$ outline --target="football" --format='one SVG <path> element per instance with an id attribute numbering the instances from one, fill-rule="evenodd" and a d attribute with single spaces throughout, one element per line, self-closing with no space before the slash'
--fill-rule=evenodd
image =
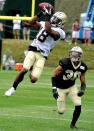
<path id="1" fill-rule="evenodd" d="M 51 9 L 52 14 L 54 11 L 54 9 L 52 5 L 46 2 L 42 2 L 44 3 L 40 3 L 39 6 L 40 10 L 44 12 L 45 8 L 49 10 Z"/>

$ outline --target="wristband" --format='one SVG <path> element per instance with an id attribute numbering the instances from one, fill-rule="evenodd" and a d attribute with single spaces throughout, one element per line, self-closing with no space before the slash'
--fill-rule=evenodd
<path id="1" fill-rule="evenodd" d="M 51 79 L 52 83 L 52 87 L 56 87 L 56 77 L 52 77 Z"/>

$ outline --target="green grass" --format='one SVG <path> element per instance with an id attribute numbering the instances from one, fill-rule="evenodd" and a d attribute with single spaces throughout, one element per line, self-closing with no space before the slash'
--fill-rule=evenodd
<path id="1" fill-rule="evenodd" d="M 19 72 L 13 71 L 0 71 L 0 131 L 49 131 L 71 131 L 69 127 L 72 116 L 73 111 L 73 107 L 72 102 L 68 99 L 67 98 L 66 104 L 67 110 L 65 114 L 64 115 L 60 115 L 57 113 L 56 102 L 53 98 L 52 96 L 51 89 L 51 84 L 50 79 L 52 71 L 52 68 L 45 68 L 41 77 L 37 83 L 33 84 L 31 84 L 27 73 L 24 80 L 19 86 L 15 94 L 11 97 L 6 97 L 4 96 L 4 92 L 10 87 L 15 77 L 15 75 Z M 94 88 L 93 90 L 94 84 L 94 70 L 90 71 L 88 71 L 86 75 L 87 85 L 87 89 L 85 94 L 82 99 L 82 112 L 80 117 L 77 123 L 78 128 L 79 126 L 79 131 L 93 131 L 94 127 L 94 100 L 93 102 L 94 96 Z M 79 79 L 76 84 L 79 85 Z"/>

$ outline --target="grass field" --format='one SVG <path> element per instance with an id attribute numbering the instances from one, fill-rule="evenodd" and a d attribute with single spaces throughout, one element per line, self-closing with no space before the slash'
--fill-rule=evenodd
<path id="1" fill-rule="evenodd" d="M 15 94 L 11 97 L 6 97 L 4 96 L 4 92 L 11 86 L 13 79 L 14 81 L 15 75 L 19 72 L 13 71 L 0 71 L 0 131 L 72 131 L 69 127 L 72 116 L 73 109 L 73 105 L 69 99 L 67 99 L 66 104 L 67 110 L 65 114 L 63 115 L 59 115 L 56 110 L 56 102 L 53 98 L 51 92 L 51 85 L 50 78 L 52 70 L 52 68 L 45 68 L 41 77 L 37 83 L 35 84 L 31 84 L 28 76 L 27 74 L 24 80 L 21 84 L 20 84 L 18 89 Z M 94 71 L 88 71 L 86 76 L 87 82 L 87 89 L 85 94 L 82 99 L 82 113 L 78 122 L 77 123 L 78 128 L 79 126 L 79 131 L 93 131 L 94 129 L 94 87 Z M 77 81 L 77 85 L 79 85 L 79 81 Z"/>

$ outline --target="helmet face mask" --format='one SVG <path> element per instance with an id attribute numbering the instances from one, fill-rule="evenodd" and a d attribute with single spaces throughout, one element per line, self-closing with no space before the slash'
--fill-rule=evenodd
<path id="1" fill-rule="evenodd" d="M 63 12 L 57 12 L 54 14 L 53 15 L 50 20 L 50 22 L 51 24 L 56 26 L 57 27 L 62 27 L 66 21 L 67 17 L 65 13 Z"/>
<path id="2" fill-rule="evenodd" d="M 70 57 L 73 62 L 81 61 L 82 55 L 81 53 L 72 51 L 71 53 L 70 51 Z"/>
<path id="3" fill-rule="evenodd" d="M 82 57 L 83 52 L 81 48 L 77 46 L 75 47 L 73 47 L 70 51 L 69 56 L 71 60 L 72 64 L 74 68 L 78 68 L 80 65 Z"/>

